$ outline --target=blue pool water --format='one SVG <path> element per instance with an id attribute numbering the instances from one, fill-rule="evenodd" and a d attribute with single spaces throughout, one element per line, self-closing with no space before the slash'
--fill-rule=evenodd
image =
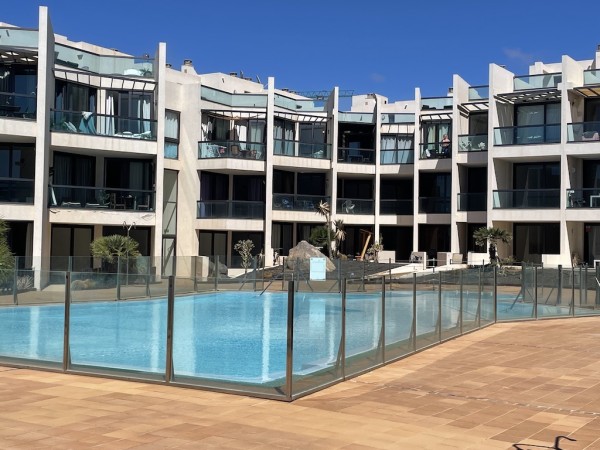
<path id="1" fill-rule="evenodd" d="M 284 377 L 287 339 L 287 293 L 218 292 L 176 298 L 175 305 L 173 347 L 174 374 L 179 375 L 251 383 L 266 383 Z M 72 364 L 162 374 L 165 370 L 167 304 L 164 298 L 140 301 L 72 303 L 70 322 L 70 347 Z M 339 294 L 297 293 L 295 301 L 293 366 L 295 374 L 309 373 L 334 365 L 338 357 L 341 335 L 341 302 Z M 62 361 L 64 310 L 63 305 L 0 307 L 0 356 L 58 362 Z M 348 294 L 346 324 L 346 356 L 356 355 L 375 350 L 380 342 L 381 322 L 381 293 L 376 293 Z M 387 292 L 385 303 L 385 346 L 409 340 L 413 317 L 411 292 Z M 417 300 L 417 336 L 433 333 L 437 322 L 438 293 L 434 292 L 419 292 Z M 459 301 L 455 292 L 444 292 L 442 304 L 442 329 L 452 329 L 458 323 Z M 463 304 L 465 321 L 475 317 L 478 303 L 476 293 L 465 293 Z M 503 308 L 518 317 L 531 316 L 531 304 L 511 306 L 509 301 L 499 303 L 498 311 Z M 490 293 L 483 295 L 481 313 L 483 322 L 493 319 L 493 304 Z"/>

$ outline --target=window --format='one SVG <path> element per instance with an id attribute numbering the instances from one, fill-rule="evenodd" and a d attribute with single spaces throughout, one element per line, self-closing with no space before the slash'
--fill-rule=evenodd
<path id="1" fill-rule="evenodd" d="M 381 164 L 410 164 L 414 163 L 414 154 L 412 151 L 414 147 L 414 134 L 381 134 Z"/>
<path id="2" fill-rule="evenodd" d="M 444 135 L 451 137 L 452 133 L 451 122 L 424 122 L 422 126 L 423 134 L 423 142 L 427 144 L 441 144 Z"/>
<path id="3" fill-rule="evenodd" d="M 164 157 L 168 159 L 178 159 L 179 129 L 179 125 L 180 113 L 172 110 L 166 110 L 165 119 L 165 134 Z"/>

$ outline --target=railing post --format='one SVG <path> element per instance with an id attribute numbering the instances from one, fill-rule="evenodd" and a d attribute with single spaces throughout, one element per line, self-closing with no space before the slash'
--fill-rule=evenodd
<path id="1" fill-rule="evenodd" d="M 582 305 L 582 296 L 583 298 L 582 289 L 583 282 L 582 275 L 582 266 L 579 266 L 579 302 L 580 308 Z"/>
<path id="2" fill-rule="evenodd" d="M 287 323 L 287 340 L 286 363 L 286 399 L 291 402 L 293 398 L 293 343 L 294 331 L 293 327 L 294 319 L 294 281 L 292 280 L 288 285 Z"/>
<path id="3" fill-rule="evenodd" d="M 198 257 L 197 256 L 193 256 L 193 272 L 194 270 L 193 277 L 193 286 L 194 292 L 197 292 L 198 290 L 197 271 Z"/>
<path id="4" fill-rule="evenodd" d="M 563 267 L 562 265 L 558 265 L 558 284 L 557 301 L 557 305 L 560 305 L 562 301 L 562 291 L 563 287 L 562 272 Z"/>
<path id="5" fill-rule="evenodd" d="M 173 378 L 173 337 L 174 315 L 174 276 L 170 275 L 168 278 L 168 293 L 167 316 L 166 353 L 165 376 L 166 383 L 170 383 Z"/>
<path id="6" fill-rule="evenodd" d="M 146 274 L 146 296 L 149 297 L 151 296 L 150 290 L 150 286 L 151 266 L 151 257 L 147 255 L 146 259 L 147 263 L 146 262 L 147 267 Z M 194 269 L 195 271 L 195 267 L 194 265 Z M 194 281 L 195 283 L 195 278 Z"/>
<path id="7" fill-rule="evenodd" d="M 497 271 L 497 267 L 495 264 L 494 268 L 494 272 L 493 277 L 494 275 L 493 284 L 493 304 L 494 312 L 493 310 L 494 323 L 497 323 L 497 319 L 498 319 L 497 315 L 498 295 L 498 284 Z"/>
<path id="8" fill-rule="evenodd" d="M 386 309 L 386 290 L 385 275 L 382 278 L 382 288 L 381 309 L 382 307 L 381 314 L 381 330 L 380 339 L 381 347 L 382 363 L 385 363 L 385 327 L 386 313 L 385 315 Z"/>
<path id="9" fill-rule="evenodd" d="M 121 258 L 117 256 L 117 266 L 116 287 L 116 294 L 117 300 L 121 300 L 121 282 L 120 278 L 121 264 Z"/>
<path id="10" fill-rule="evenodd" d="M 341 370 L 342 380 L 346 380 L 345 367 L 346 351 L 345 347 L 346 337 L 346 305 L 347 297 L 347 280 L 345 277 L 342 281 L 341 290 L 342 294 L 341 323 L 341 335 L 340 350 Z"/>
<path id="11" fill-rule="evenodd" d="M 438 341 L 441 342 L 442 340 L 442 273 L 438 271 L 438 318 L 437 322 L 438 334 Z"/>
<path id="12" fill-rule="evenodd" d="M 64 317 L 63 340 L 63 357 L 62 366 L 63 372 L 67 372 L 70 367 L 70 316 L 71 294 L 71 274 L 68 270 L 65 274 L 65 292 Z"/>
<path id="13" fill-rule="evenodd" d="M 477 328 L 481 328 L 481 314 L 482 292 L 482 271 L 483 267 L 480 267 L 479 270 L 478 292 L 478 302 L 476 318 L 477 322 Z"/>
<path id="14" fill-rule="evenodd" d="M 257 265 L 256 260 L 257 256 L 256 256 L 252 258 L 253 264 L 253 275 L 254 273 L 253 280 L 253 291 L 256 291 Z"/>
<path id="15" fill-rule="evenodd" d="M 538 283 L 537 284 L 538 276 L 538 268 L 536 265 L 533 269 L 533 279 L 534 287 L 533 292 L 534 296 L 533 307 L 534 307 L 533 314 L 535 319 L 537 320 L 538 318 Z"/>
<path id="16" fill-rule="evenodd" d="M 366 291 L 365 281 L 366 273 L 366 260 L 363 260 L 363 266 L 362 283 L 362 290 L 365 291 Z"/>
<path id="17" fill-rule="evenodd" d="M 391 262 L 391 258 L 389 258 L 389 272 L 390 288 L 389 288 L 391 292 L 393 290 L 392 277 L 392 271 Z"/>
<path id="18" fill-rule="evenodd" d="M 597 264 L 595 267 L 596 287 L 595 285 L 596 290 L 595 307 L 597 307 L 600 303 L 600 275 L 600 265 Z"/>
<path id="19" fill-rule="evenodd" d="M 282 257 L 282 261 L 283 265 L 281 289 L 283 291 L 285 287 L 285 275 L 286 261 L 285 257 Z"/>
<path id="20" fill-rule="evenodd" d="M 342 264 L 342 260 L 340 259 L 338 259 L 337 274 L 338 272 L 338 282 L 339 292 L 343 291 L 342 290 L 342 279 L 341 275 L 342 271 L 341 272 Z"/>
<path id="21" fill-rule="evenodd" d="M 460 333 L 462 336 L 463 332 L 463 327 L 464 305 L 463 301 L 464 283 L 464 270 L 460 270 L 460 281 L 459 312 L 459 327 Z"/>
<path id="22" fill-rule="evenodd" d="M 574 316 L 575 302 L 575 268 L 573 267 L 571 273 L 572 271 L 571 281 L 572 279 L 571 286 L 571 298 L 570 311 L 570 315 Z"/>
<path id="23" fill-rule="evenodd" d="M 16 255 L 13 270 L 13 303 L 14 305 L 18 305 L 18 258 Z"/>
<path id="24" fill-rule="evenodd" d="M 412 342 L 413 352 L 416 352 L 417 342 L 417 332 L 416 328 L 417 324 L 417 311 L 416 300 L 417 296 L 416 281 L 417 277 L 416 273 L 413 273 L 413 311 L 411 331 L 411 336 Z"/>
<path id="25" fill-rule="evenodd" d="M 217 255 L 215 256 L 214 269 L 214 290 L 217 291 L 218 289 L 218 280 L 220 268 L 219 267 L 219 256 Z"/>

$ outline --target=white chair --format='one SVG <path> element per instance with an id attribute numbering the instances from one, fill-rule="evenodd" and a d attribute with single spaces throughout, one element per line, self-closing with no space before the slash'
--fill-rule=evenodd
<path id="1" fill-rule="evenodd" d="M 354 209 L 356 205 L 350 200 L 346 200 L 342 205 L 342 209 L 348 214 L 352 214 Z"/>

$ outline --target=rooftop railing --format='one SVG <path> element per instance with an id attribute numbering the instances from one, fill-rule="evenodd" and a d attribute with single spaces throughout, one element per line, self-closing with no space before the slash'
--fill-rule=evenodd
<path id="1" fill-rule="evenodd" d="M 484 193 L 458 193 L 458 211 L 487 211 L 487 195 L 484 191 Z"/>
<path id="2" fill-rule="evenodd" d="M 266 148 L 266 144 L 243 141 L 202 141 L 198 143 L 198 159 L 229 158 L 244 159 L 261 161 L 265 161 Z"/>
<path id="3" fill-rule="evenodd" d="M 197 201 L 197 219 L 216 219 L 221 218 L 244 219 L 264 219 L 265 209 L 265 202 L 257 201 L 236 201 L 214 200 L 208 201 Z"/>
<path id="4" fill-rule="evenodd" d="M 375 124 L 375 117 L 374 113 L 360 112 L 339 112 L 338 117 L 338 122 L 353 123 L 360 123 Z"/>
<path id="5" fill-rule="evenodd" d="M 413 199 L 380 199 L 380 215 L 414 215 L 414 209 L 413 207 L 414 203 Z"/>
<path id="6" fill-rule="evenodd" d="M 560 207 L 560 189 L 515 189 L 511 190 L 493 190 L 493 209 L 552 209 Z"/>
<path id="7" fill-rule="evenodd" d="M 596 141 L 596 142 L 600 140 L 600 121 L 591 121 L 589 122 L 571 123 L 567 124 L 567 142 L 585 142 Z"/>
<path id="8" fill-rule="evenodd" d="M 274 97 L 274 102 L 275 106 L 281 107 L 292 111 L 299 112 L 324 112 L 325 108 L 324 101 L 320 100 L 308 99 L 296 99 L 284 96 L 276 93 Z"/>
<path id="9" fill-rule="evenodd" d="M 274 139 L 274 154 L 284 156 L 298 157 L 320 159 L 331 159 L 331 145 L 324 143 L 308 143 L 292 140 L 278 139 Z"/>
<path id="10" fill-rule="evenodd" d="M 48 206 L 53 207 L 115 210 L 138 211 L 155 211 L 155 191 L 148 190 L 117 189 L 105 187 L 88 187 L 64 185 L 49 185 Z"/>
<path id="11" fill-rule="evenodd" d="M 34 188 L 35 180 L 31 179 L 20 178 L 0 177 L 0 203 L 19 203 L 34 204 Z"/>
<path id="12" fill-rule="evenodd" d="M 375 164 L 375 149 L 352 148 L 338 147 L 338 162 L 352 163 L 359 164 Z"/>
<path id="13" fill-rule="evenodd" d="M 39 35 L 38 30 L 4 27 L 0 27 L 0 47 L 11 47 L 34 48 L 38 48 Z"/>
<path id="14" fill-rule="evenodd" d="M 0 92 L 0 116 L 17 118 L 34 119 L 36 118 L 37 104 L 37 98 L 35 94 L 28 94 L 14 93 Z"/>
<path id="15" fill-rule="evenodd" d="M 388 165 L 389 164 L 414 164 L 414 149 L 384 149 L 380 150 L 380 164 Z"/>
<path id="16" fill-rule="evenodd" d="M 494 145 L 498 146 L 511 145 L 532 145 L 537 144 L 560 143 L 560 124 L 547 124 L 543 125 L 529 125 L 523 126 L 501 127 L 494 128 Z"/>
<path id="17" fill-rule="evenodd" d="M 528 75 L 514 77 L 514 91 L 524 90 L 547 89 L 557 88 L 558 84 L 562 81 L 562 73 L 550 73 L 546 74 Z"/>
<path id="18" fill-rule="evenodd" d="M 458 152 L 471 152 L 488 151 L 488 134 L 476 134 L 474 135 L 458 135 Z"/>
<path id="19" fill-rule="evenodd" d="M 592 69 L 590 70 L 585 70 L 583 74 L 584 76 L 584 85 L 595 85 L 600 84 L 600 70 L 596 69 Z"/>
<path id="20" fill-rule="evenodd" d="M 415 124 L 415 113 L 382 113 L 381 116 L 381 124 Z"/>
<path id="21" fill-rule="evenodd" d="M 273 209 L 276 210 L 302 211 L 315 212 L 320 202 L 330 202 L 330 197 L 324 196 L 317 196 L 294 194 L 273 194 Z"/>
<path id="22" fill-rule="evenodd" d="M 445 110 L 452 109 L 453 103 L 453 97 L 422 97 L 421 100 L 421 110 Z"/>
<path id="23" fill-rule="evenodd" d="M 148 56 L 142 57 L 103 55 L 93 53 L 80 49 L 67 46 L 60 44 L 55 44 L 55 64 L 69 67 L 93 73 L 104 75 L 114 75 L 153 78 L 153 70 L 154 60 Z"/>
<path id="24" fill-rule="evenodd" d="M 468 92 L 468 100 L 471 101 L 485 100 L 489 98 L 489 85 L 482 85 L 480 86 L 473 86 L 469 87 Z"/>
<path id="25" fill-rule="evenodd" d="M 138 118 L 130 118 L 89 112 L 52 110 L 51 117 L 50 130 L 56 132 L 71 133 L 100 136 L 144 140 L 156 140 L 157 120 Z"/>
<path id="26" fill-rule="evenodd" d="M 201 86 L 201 99 L 215 103 L 232 107 L 266 108 L 267 104 L 267 94 L 243 93 L 231 93 L 212 88 L 205 86 Z"/>
<path id="27" fill-rule="evenodd" d="M 419 213 L 440 214 L 446 214 L 450 213 L 451 206 L 450 197 L 419 197 Z"/>
<path id="28" fill-rule="evenodd" d="M 336 203 L 337 209 L 337 214 L 374 214 L 374 200 L 370 199 L 360 199 L 338 198 Z"/>

